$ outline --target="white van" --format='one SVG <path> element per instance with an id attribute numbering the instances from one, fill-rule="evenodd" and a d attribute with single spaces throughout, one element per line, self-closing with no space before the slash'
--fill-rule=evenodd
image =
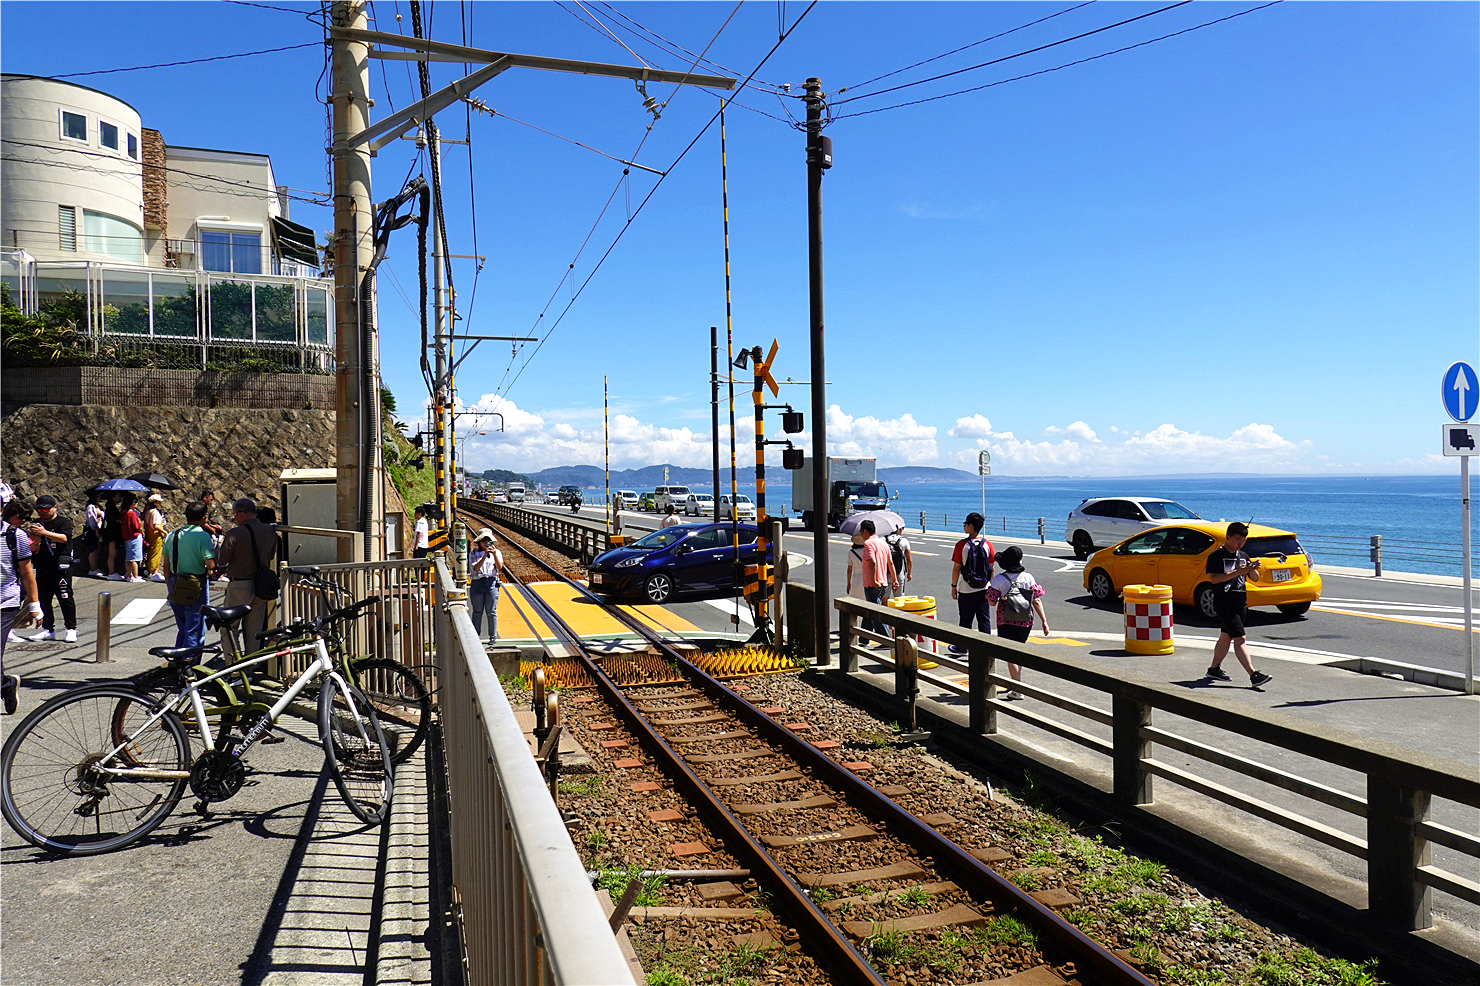
<path id="1" fill-rule="evenodd" d="M 525 486 L 521 483 L 512 483 L 507 485 L 507 497 L 509 502 L 514 503 L 523 503 L 525 499 Z"/>
<path id="2" fill-rule="evenodd" d="M 687 486 L 656 486 L 654 492 L 654 498 L 655 510 L 660 514 L 665 514 L 670 503 L 678 513 L 682 511 L 690 491 Z"/>

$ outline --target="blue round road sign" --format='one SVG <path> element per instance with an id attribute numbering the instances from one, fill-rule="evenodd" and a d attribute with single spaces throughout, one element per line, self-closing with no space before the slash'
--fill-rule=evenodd
<path id="1" fill-rule="evenodd" d="M 1451 365 L 1443 376 L 1441 386 L 1441 395 L 1446 412 L 1456 421 L 1467 422 L 1475 413 L 1480 402 L 1480 379 L 1477 379 L 1476 371 L 1468 364 L 1461 361 Z"/>

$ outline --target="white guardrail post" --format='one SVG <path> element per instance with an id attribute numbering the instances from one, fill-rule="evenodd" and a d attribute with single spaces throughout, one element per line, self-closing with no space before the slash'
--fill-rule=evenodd
<path id="1" fill-rule="evenodd" d="M 436 560 L 436 644 L 443 672 L 442 713 L 448 773 L 453 882 L 460 903 L 469 983 L 617 984 L 635 986 L 634 976 L 622 954 L 503 689 L 468 616 L 465 592 L 455 586 L 444 559 Z"/>

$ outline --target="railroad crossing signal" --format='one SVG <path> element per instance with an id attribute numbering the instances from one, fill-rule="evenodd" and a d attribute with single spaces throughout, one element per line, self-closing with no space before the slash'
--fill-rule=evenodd
<path id="1" fill-rule="evenodd" d="M 762 362 L 757 362 L 755 369 L 757 376 L 764 381 L 769 388 L 773 397 L 779 396 L 779 388 L 770 370 L 779 351 L 779 341 L 774 339 L 766 359 Z"/>

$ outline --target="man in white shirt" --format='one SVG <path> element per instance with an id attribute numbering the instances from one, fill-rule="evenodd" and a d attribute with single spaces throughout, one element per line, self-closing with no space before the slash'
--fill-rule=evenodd
<path id="1" fill-rule="evenodd" d="M 430 524 L 425 515 L 425 510 L 424 506 L 417 506 L 414 512 L 415 519 L 413 554 L 414 558 L 422 558 L 427 555 L 429 547 Z"/>
<path id="2" fill-rule="evenodd" d="M 666 507 L 666 514 L 660 524 L 660 528 L 665 528 L 678 525 L 684 522 L 676 515 L 675 508 L 671 503 Z"/>

